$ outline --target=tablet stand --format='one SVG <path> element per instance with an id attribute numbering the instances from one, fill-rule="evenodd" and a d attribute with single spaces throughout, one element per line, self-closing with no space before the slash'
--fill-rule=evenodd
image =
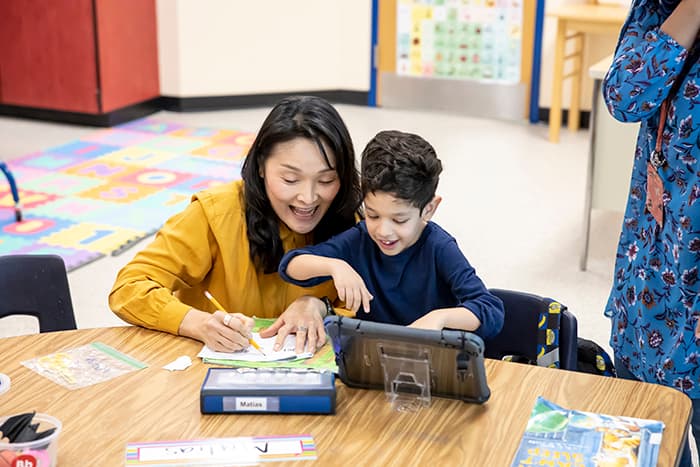
<path id="1" fill-rule="evenodd" d="M 393 343 L 389 346 L 381 342 L 377 345 L 384 376 L 385 393 L 392 406 L 392 410 L 403 411 L 416 411 L 423 407 L 429 406 L 431 401 L 431 387 L 430 350 L 422 346 L 410 347 Z"/>

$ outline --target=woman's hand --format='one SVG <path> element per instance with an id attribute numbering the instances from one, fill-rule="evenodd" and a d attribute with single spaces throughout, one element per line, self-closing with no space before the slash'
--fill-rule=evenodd
<path id="1" fill-rule="evenodd" d="M 369 314 L 370 308 L 370 301 L 374 298 L 369 292 L 361 276 L 347 263 L 341 260 L 334 260 L 331 264 L 331 275 L 338 294 L 338 298 L 345 302 L 346 308 L 352 310 L 355 314 L 362 305 L 365 312 Z"/>
<path id="2" fill-rule="evenodd" d="M 307 349 L 313 353 L 326 343 L 326 335 L 323 323 L 323 317 L 325 313 L 325 305 L 321 299 L 309 296 L 303 296 L 293 302 L 270 327 L 260 331 L 260 337 L 267 338 L 277 335 L 274 347 L 275 352 L 279 350 L 287 336 L 292 333 L 296 333 L 296 342 L 295 349 L 296 353 L 302 353 Z"/>
<path id="3" fill-rule="evenodd" d="M 226 313 L 222 311 L 217 311 L 212 314 L 201 310 L 191 309 L 184 317 L 179 330 L 179 334 L 199 340 L 212 350 L 222 352 L 234 352 L 248 347 L 254 320 L 240 313 Z"/>

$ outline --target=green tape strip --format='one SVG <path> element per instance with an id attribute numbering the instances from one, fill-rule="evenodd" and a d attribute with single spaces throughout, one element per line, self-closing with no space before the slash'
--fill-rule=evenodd
<path id="1" fill-rule="evenodd" d="M 141 369 L 148 367 L 146 364 L 126 355 L 107 345 L 103 343 L 99 342 L 94 342 L 90 345 L 103 352 L 136 368 Z"/>

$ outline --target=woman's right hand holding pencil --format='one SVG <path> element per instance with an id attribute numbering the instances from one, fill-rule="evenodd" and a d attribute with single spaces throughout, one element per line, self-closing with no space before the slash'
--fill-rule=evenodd
<path id="1" fill-rule="evenodd" d="M 213 313 L 212 318 L 208 323 L 208 334 L 213 337 L 214 344 L 216 348 L 207 344 L 212 350 L 229 352 L 241 350 L 247 348 L 250 344 L 251 334 L 254 323 L 253 319 L 240 313 L 227 313 L 223 311 L 217 311 Z"/>
<path id="2" fill-rule="evenodd" d="M 199 340 L 212 350 L 223 352 L 232 352 L 244 349 L 249 346 L 254 320 L 240 313 L 228 313 L 218 310 L 212 313 L 195 309 L 191 309 L 185 316 L 180 326 L 179 334 Z"/>

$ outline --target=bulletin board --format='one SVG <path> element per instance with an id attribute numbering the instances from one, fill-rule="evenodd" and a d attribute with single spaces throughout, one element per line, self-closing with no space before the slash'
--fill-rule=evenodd
<path id="1" fill-rule="evenodd" d="M 517 120 L 527 117 L 531 93 L 537 0 L 377 0 L 377 14 L 376 47 L 374 61 L 376 68 L 376 104 L 384 107 L 434 109 L 449 110 L 470 115 Z"/>

